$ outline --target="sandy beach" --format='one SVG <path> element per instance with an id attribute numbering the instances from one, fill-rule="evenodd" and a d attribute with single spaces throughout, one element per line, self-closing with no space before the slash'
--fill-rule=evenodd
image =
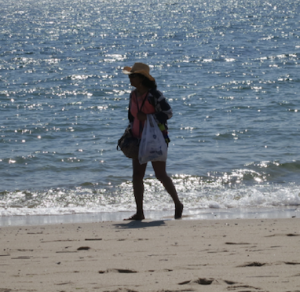
<path id="1" fill-rule="evenodd" d="M 281 218 L 279 219 L 240 219 L 218 220 L 147 220 L 140 222 L 111 222 L 56 224 L 33 226 L 11 226 L 1 227 L 0 256 L 0 292 L 17 291 L 131 291 L 233 291 L 244 292 L 248 291 L 293 292 L 300 291 L 300 218 Z"/>

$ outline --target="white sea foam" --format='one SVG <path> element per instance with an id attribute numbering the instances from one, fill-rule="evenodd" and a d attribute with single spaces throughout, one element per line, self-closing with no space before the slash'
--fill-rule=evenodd
<path id="1" fill-rule="evenodd" d="M 135 211 L 135 205 L 130 182 L 120 186 L 113 192 L 108 192 L 104 191 L 98 192 L 94 190 L 82 188 L 76 191 L 64 190 L 51 190 L 44 194 L 38 193 L 16 192 L 3 194 L 0 203 L 0 216 L 33 215 L 66 215 L 71 214 L 94 213 Z M 180 187 L 178 181 L 175 182 L 180 197 L 185 206 L 185 211 L 194 210 L 221 209 L 223 210 L 235 208 L 266 208 L 300 206 L 300 187 L 293 184 L 287 186 L 277 185 L 260 185 L 244 186 L 238 185 L 234 187 L 225 186 L 219 183 L 196 185 L 192 179 L 190 183 L 185 182 L 186 187 Z M 173 210 L 174 206 L 169 196 L 158 182 L 152 179 L 146 182 L 145 189 L 145 198 L 144 209 L 151 211 Z"/>

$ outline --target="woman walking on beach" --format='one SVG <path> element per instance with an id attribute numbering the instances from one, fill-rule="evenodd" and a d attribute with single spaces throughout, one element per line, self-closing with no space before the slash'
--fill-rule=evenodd
<path id="1" fill-rule="evenodd" d="M 125 67 L 123 72 L 129 76 L 130 83 L 136 89 L 131 92 L 129 105 L 128 118 L 131 126 L 131 130 L 134 137 L 141 138 L 142 130 L 148 114 L 154 114 L 155 120 L 163 127 L 163 134 L 167 143 L 170 141 L 167 135 L 167 120 L 172 117 L 172 109 L 161 92 L 157 90 L 155 79 L 150 74 L 150 69 L 148 65 L 141 63 L 135 63 L 133 67 Z M 135 215 L 123 220 L 141 220 L 145 219 L 143 208 L 144 187 L 143 180 L 148 163 L 140 164 L 138 159 L 132 159 L 133 171 L 133 189 L 137 210 Z M 166 161 L 151 161 L 154 170 L 156 178 L 161 182 L 174 201 L 175 207 L 175 213 L 174 218 L 179 220 L 182 216 L 183 206 L 178 197 L 176 189 L 171 179 L 166 172 Z"/>

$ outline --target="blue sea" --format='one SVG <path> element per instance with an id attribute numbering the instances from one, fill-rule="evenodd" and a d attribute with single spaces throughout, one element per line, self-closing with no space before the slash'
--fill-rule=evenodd
<path id="1" fill-rule="evenodd" d="M 297 212 L 300 205 L 300 73 L 300 1 L 218 0 L 134 0 L 0 0 L 0 196 L 0 221 L 10 224 L 16 216 L 25 221 L 36 215 L 60 215 L 59 220 L 68 215 L 93 216 L 102 220 L 121 219 L 135 210 L 131 179 L 132 173 L 131 161 L 116 149 L 117 141 L 128 124 L 127 115 L 129 94 L 132 89 L 127 76 L 122 73 L 122 68 L 140 61 L 149 64 L 159 90 L 163 92 L 172 107 L 174 115 L 169 121 L 170 140 L 167 169 L 185 206 L 184 215 L 188 218 L 199 214 L 216 212 L 230 214 L 231 210 L 239 210 L 240 214 L 254 210 L 272 210 L 280 208 Z M 154 176 L 150 163 L 145 178 L 145 212 L 148 219 L 173 213 L 174 207 L 170 197 Z"/>

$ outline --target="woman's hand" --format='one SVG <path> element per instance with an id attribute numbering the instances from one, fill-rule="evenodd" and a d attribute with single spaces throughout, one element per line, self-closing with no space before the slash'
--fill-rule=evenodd
<path id="1" fill-rule="evenodd" d="M 147 115 L 144 113 L 140 111 L 137 113 L 137 119 L 141 121 L 146 121 L 147 119 Z"/>

